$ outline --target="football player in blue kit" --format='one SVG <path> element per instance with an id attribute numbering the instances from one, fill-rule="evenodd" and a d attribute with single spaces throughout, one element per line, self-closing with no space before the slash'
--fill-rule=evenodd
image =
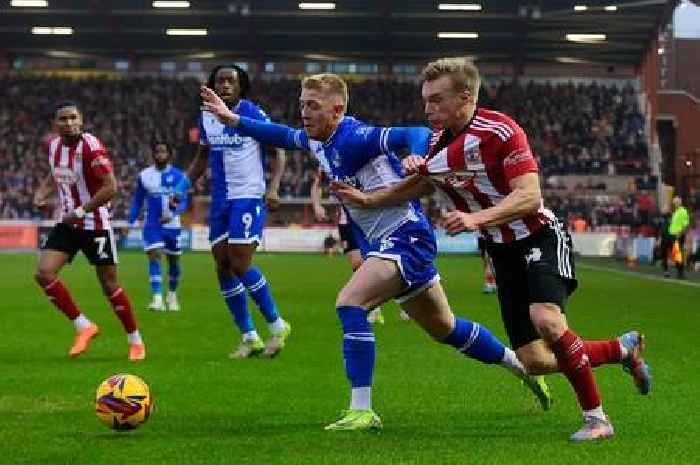
<path id="1" fill-rule="evenodd" d="M 393 298 L 435 340 L 453 347 L 463 354 L 485 363 L 502 365 L 521 379 L 541 398 L 546 387 L 527 375 L 513 351 L 506 347 L 483 326 L 453 314 L 441 285 L 439 276 L 433 264 L 437 250 L 432 227 L 417 202 L 406 202 L 395 207 L 376 209 L 362 209 L 343 205 L 365 259 L 337 296 L 336 309 L 343 330 L 343 351 L 346 373 L 351 385 L 351 402 L 341 419 L 327 426 L 326 430 L 375 430 L 383 427 L 380 418 L 371 407 L 371 391 L 375 357 L 375 337 L 367 318 L 368 310 Z M 367 192 L 388 187 L 402 180 L 400 161 L 393 152 L 405 149 L 421 155 L 427 151 L 430 134 L 428 128 L 374 127 L 346 115 L 348 96 L 346 83 L 338 76 L 331 73 L 306 77 L 302 83 L 300 106 L 304 128 L 297 130 L 232 112 L 212 88 L 203 87 L 201 91 L 204 108 L 225 125 L 262 142 L 284 148 L 307 150 L 314 154 L 326 176 L 331 180 L 345 182 Z"/>
<path id="2" fill-rule="evenodd" d="M 234 128 L 223 125 L 211 113 L 202 111 L 199 121 L 199 147 L 196 155 L 177 191 L 184 192 L 203 174 L 208 166 L 210 171 L 211 204 L 209 214 L 209 237 L 216 266 L 221 294 L 242 336 L 241 344 L 229 355 L 236 360 L 261 355 L 272 358 L 280 352 L 291 332 L 291 326 L 282 318 L 272 295 L 271 287 L 263 273 L 252 264 L 252 256 L 261 242 L 266 213 L 266 199 L 271 206 L 278 201 L 277 189 L 284 162 L 284 152 L 277 149 L 273 172 L 273 179 L 266 194 L 263 145 L 257 140 Z M 246 97 L 250 89 L 250 82 L 247 73 L 237 65 L 224 65 L 213 68 L 207 84 L 214 91 L 228 110 L 245 117 L 264 122 L 270 121 L 264 111 Z M 265 344 L 258 334 L 247 306 L 247 294 L 252 297 L 267 323 L 271 336 Z"/>
<path id="3" fill-rule="evenodd" d="M 181 228 L 180 215 L 186 210 L 188 202 L 186 196 L 172 209 L 170 205 L 170 198 L 174 192 L 174 188 L 184 177 L 184 173 L 170 164 L 171 154 L 169 144 L 157 140 L 152 146 L 153 165 L 146 168 L 139 173 L 136 187 L 128 219 L 129 225 L 133 227 L 145 202 L 146 205 L 142 233 L 144 249 L 148 257 L 149 280 L 152 293 L 152 300 L 148 307 L 152 311 L 163 311 L 167 310 L 179 312 L 180 308 L 176 292 L 181 276 L 180 256 L 182 252 L 181 245 Z M 164 305 L 162 293 L 161 250 L 168 257 L 168 292 Z"/>

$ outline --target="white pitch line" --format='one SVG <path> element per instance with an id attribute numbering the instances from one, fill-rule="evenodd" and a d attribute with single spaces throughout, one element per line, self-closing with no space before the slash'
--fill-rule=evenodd
<path id="1" fill-rule="evenodd" d="M 664 283 L 681 285 L 691 287 L 700 288 L 700 283 L 685 280 L 681 280 L 670 278 L 666 278 L 635 271 L 621 270 L 600 266 L 581 264 L 576 263 L 577 267 L 585 268 L 598 271 L 602 271 L 641 278 Z"/>

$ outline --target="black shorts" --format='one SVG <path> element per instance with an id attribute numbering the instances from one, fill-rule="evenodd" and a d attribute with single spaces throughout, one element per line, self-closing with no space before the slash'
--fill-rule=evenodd
<path id="1" fill-rule="evenodd" d="M 564 313 L 567 300 L 577 287 L 571 236 L 562 224 L 558 221 L 527 238 L 508 244 L 487 243 L 487 247 L 494 266 L 502 319 L 512 347 L 516 349 L 540 338 L 531 321 L 529 307 L 533 303 L 555 303 Z"/>
<path id="2" fill-rule="evenodd" d="M 118 259 L 114 237 L 111 229 L 98 231 L 79 229 L 64 223 L 57 223 L 50 232 L 46 241 L 42 248 L 45 250 L 55 250 L 63 252 L 69 255 L 71 263 L 78 251 L 82 251 L 85 256 L 92 265 L 113 265 L 117 263 Z"/>
<path id="3" fill-rule="evenodd" d="M 359 247 L 354 238 L 350 224 L 339 224 L 338 229 L 340 238 L 343 245 L 343 253 L 346 254 L 354 250 L 359 250 Z"/>
<path id="4" fill-rule="evenodd" d="M 485 257 L 486 255 L 486 250 L 487 244 L 486 246 L 486 241 L 483 237 L 479 236 L 477 240 L 477 244 L 481 257 Z"/>

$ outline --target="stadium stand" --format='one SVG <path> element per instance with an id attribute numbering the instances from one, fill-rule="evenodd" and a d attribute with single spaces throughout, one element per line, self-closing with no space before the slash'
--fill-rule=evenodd
<path id="1" fill-rule="evenodd" d="M 607 86 L 592 82 L 587 84 L 530 82 L 523 84 L 486 82 L 481 97 L 482 105 L 512 114 L 526 130 L 541 165 L 546 199 L 553 209 L 572 222 L 581 218 L 589 229 L 605 225 L 652 226 L 656 220 L 656 201 L 650 193 L 656 186 L 656 179 L 649 176 L 649 159 L 643 116 L 637 106 L 637 94 L 632 86 Z M 61 99 L 70 99 L 81 103 L 85 111 L 86 129 L 101 138 L 111 151 L 122 189 L 113 206 L 115 219 L 125 219 L 136 173 L 150 162 L 150 142 L 156 138 L 169 142 L 175 149 L 177 162 L 183 167 L 191 158 L 196 140 L 197 95 L 198 81 L 192 78 L 178 79 L 159 77 L 93 78 L 83 79 L 37 76 L 7 75 L 0 78 L 0 96 L 6 103 L 0 112 L 0 219 L 26 219 L 40 217 L 31 204 L 32 190 L 47 173 L 40 145 L 50 131 L 52 103 Z M 351 83 L 350 113 L 362 119 L 380 124 L 421 124 L 423 120 L 419 84 L 415 81 L 369 79 Z M 295 125 L 300 125 L 296 95 L 299 88 L 299 79 L 280 76 L 256 80 L 252 97 L 266 109 L 273 120 Z M 306 153 L 288 156 L 288 166 L 281 183 L 280 194 L 283 199 L 308 198 L 316 164 Z M 197 194 L 206 194 L 206 181 L 195 186 Z"/>

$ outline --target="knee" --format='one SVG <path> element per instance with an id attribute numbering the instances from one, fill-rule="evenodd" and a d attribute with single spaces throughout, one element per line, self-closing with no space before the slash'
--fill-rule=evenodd
<path id="1" fill-rule="evenodd" d="M 34 277 L 37 283 L 42 286 L 46 286 L 56 279 L 57 275 L 52 269 L 40 267 L 35 271 Z"/>
<path id="2" fill-rule="evenodd" d="M 518 358 L 523 365 L 527 373 L 534 376 L 539 375 L 551 374 L 553 369 L 552 364 L 548 357 L 543 357 L 539 354 L 528 354 L 524 356 L 518 354 Z M 554 368 L 556 371 L 556 366 Z"/>
<path id="3" fill-rule="evenodd" d="M 233 273 L 239 277 L 243 276 L 247 272 L 251 265 L 252 259 L 251 255 L 243 254 L 234 254 L 230 259 L 230 268 Z"/>
<path id="4" fill-rule="evenodd" d="M 562 316 L 560 308 L 557 305 L 549 303 L 538 303 L 530 305 L 530 314 L 532 322 L 537 331 L 544 340 L 549 344 L 557 341 L 566 330 L 566 324 Z"/>

